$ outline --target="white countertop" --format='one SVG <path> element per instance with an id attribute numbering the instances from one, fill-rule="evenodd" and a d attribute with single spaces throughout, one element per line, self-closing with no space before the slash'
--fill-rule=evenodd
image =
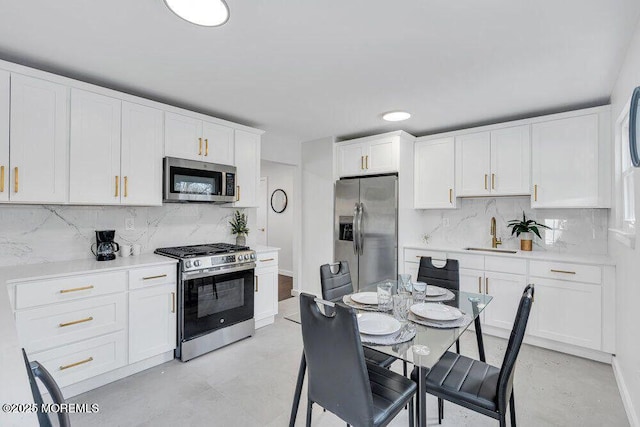
<path id="1" fill-rule="evenodd" d="M 93 259 L 87 259 L 50 263 L 20 265 L 0 268 L 0 338 L 0 385 L 0 404 L 7 403 L 33 403 L 33 398 L 30 388 L 26 369 L 17 335 L 15 320 L 9 297 L 9 291 L 10 285 L 20 281 L 36 279 L 46 279 L 69 275 L 101 272 L 147 266 L 177 263 L 176 259 L 153 254 L 144 255 L 121 258 L 111 261 L 98 262 Z M 38 426 L 36 415 L 31 413 L 22 413 L 10 414 L 0 411 L 0 426 Z"/>
<path id="2" fill-rule="evenodd" d="M 615 260 L 606 255 L 588 255 L 561 253 L 556 252 L 532 251 L 518 251 L 514 254 L 488 251 L 472 251 L 457 247 L 446 247 L 434 245 L 416 244 L 404 245 L 405 249 L 427 250 L 454 253 L 462 253 L 472 255 L 495 256 L 499 257 L 525 259 L 566 262 L 586 264 L 607 265 L 611 265 L 615 266 Z"/>
<path id="3" fill-rule="evenodd" d="M 274 251 L 280 251 L 280 249 L 281 248 L 262 245 L 254 245 L 250 247 L 253 250 L 257 253 L 269 252 Z"/>

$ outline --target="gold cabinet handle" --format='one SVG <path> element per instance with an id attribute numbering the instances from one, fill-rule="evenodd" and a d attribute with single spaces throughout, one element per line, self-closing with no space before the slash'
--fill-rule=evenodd
<path id="1" fill-rule="evenodd" d="M 20 168 L 16 167 L 14 169 L 14 192 L 17 193 L 18 193 L 19 187 L 19 169 Z"/>
<path id="2" fill-rule="evenodd" d="M 577 273 L 574 271 L 560 270 L 554 269 L 550 269 L 550 272 L 559 273 L 575 275 Z"/>
<path id="3" fill-rule="evenodd" d="M 484 176 L 484 187 L 486 191 L 488 188 L 488 176 L 486 173 Z"/>
<path id="4" fill-rule="evenodd" d="M 495 175 L 493 172 L 491 175 L 491 188 L 492 190 L 495 189 Z"/>
<path id="5" fill-rule="evenodd" d="M 161 275 L 151 276 L 143 277 L 143 280 L 149 280 L 161 278 L 167 277 L 167 274 L 163 274 Z"/>
<path id="6" fill-rule="evenodd" d="M 538 195 L 537 186 L 538 188 L 537 184 L 535 185 L 534 186 L 534 201 L 537 201 Z"/>
<path id="7" fill-rule="evenodd" d="M 482 279 L 480 275 L 478 278 L 478 293 L 482 293 L 481 285 Z"/>
<path id="8" fill-rule="evenodd" d="M 240 187 L 238 184 L 237 189 L 236 201 L 239 201 L 240 199 Z"/>
<path id="9" fill-rule="evenodd" d="M 4 166 L 0 166 L 0 192 L 4 192 L 4 172 L 5 168 Z"/>
<path id="10" fill-rule="evenodd" d="M 202 138 L 198 138 L 199 140 L 199 150 L 198 155 L 202 155 Z"/>
<path id="11" fill-rule="evenodd" d="M 364 156 L 361 156 L 361 170 L 364 170 L 365 169 L 364 164 Z"/>
<path id="12" fill-rule="evenodd" d="M 89 317 L 82 319 L 64 323 L 60 323 L 59 326 L 60 327 L 65 327 L 77 324 L 88 322 L 94 320 L 94 318 L 92 317 Z"/>
<path id="13" fill-rule="evenodd" d="M 75 288 L 65 289 L 60 290 L 59 293 L 63 294 L 66 293 L 81 291 L 86 290 L 93 289 L 94 287 L 93 285 L 89 285 L 87 286 Z"/>
<path id="14" fill-rule="evenodd" d="M 485 278 L 485 292 L 488 296 L 489 294 L 489 278 Z"/>
<path id="15" fill-rule="evenodd" d="M 128 197 L 128 178 L 126 175 L 124 178 L 124 197 Z"/>
<path id="16" fill-rule="evenodd" d="M 119 193 L 119 176 L 115 176 L 115 193 L 114 197 L 118 197 Z"/>
<path id="17" fill-rule="evenodd" d="M 368 164 L 368 155 L 366 155 L 365 158 L 365 169 L 369 170 L 367 169 L 369 169 Z"/>
<path id="18" fill-rule="evenodd" d="M 258 292 L 259 290 L 259 280 L 258 276 L 254 276 L 255 278 L 255 292 Z"/>
<path id="19" fill-rule="evenodd" d="M 205 156 L 208 156 L 208 139 L 205 139 Z"/>
<path id="20" fill-rule="evenodd" d="M 172 308 L 171 313 L 175 313 L 175 292 L 171 292 L 172 300 Z"/>
<path id="21" fill-rule="evenodd" d="M 67 365 L 62 365 L 58 368 L 61 370 L 69 369 L 70 368 L 80 365 L 90 362 L 94 360 L 93 357 L 89 357 L 89 358 L 83 360 Z"/>
<path id="22" fill-rule="evenodd" d="M 266 258 L 268 259 L 264 259 L 258 260 L 261 262 L 275 261 L 274 260 L 274 258 Z"/>
<path id="23" fill-rule="evenodd" d="M 449 203 L 452 204 L 453 197 L 452 194 L 453 190 L 451 189 L 449 189 Z"/>
<path id="24" fill-rule="evenodd" d="M 260 228 L 259 230 L 263 232 L 265 231 L 265 228 Z"/>

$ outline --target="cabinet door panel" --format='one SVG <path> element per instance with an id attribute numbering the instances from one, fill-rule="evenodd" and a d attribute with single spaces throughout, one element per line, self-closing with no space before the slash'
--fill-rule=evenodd
<path id="1" fill-rule="evenodd" d="M 460 268 L 459 272 L 460 286 L 460 291 L 465 292 L 482 294 L 484 285 L 484 272 L 480 270 L 473 270 Z M 485 323 L 484 322 L 484 311 L 479 315 L 481 322 Z M 470 327 L 470 329 L 474 329 L 473 323 Z M 493 304 L 493 300 L 489 305 L 489 308 Z"/>
<path id="2" fill-rule="evenodd" d="M 590 115 L 581 116 L 541 123 L 532 124 L 532 182 L 534 189 L 532 196 L 532 207 L 538 208 L 549 207 L 589 207 L 598 205 L 598 117 L 595 113 Z"/>
<path id="3" fill-rule="evenodd" d="M 355 176 L 363 174 L 364 168 L 364 148 L 363 144 L 345 144 L 343 145 L 338 145 L 337 151 L 339 174 L 340 177 L 351 176 Z"/>
<path id="4" fill-rule="evenodd" d="M 0 70 L 0 201 L 9 201 L 9 172 L 10 168 L 9 157 L 9 134 L 10 112 L 10 73 Z"/>
<path id="5" fill-rule="evenodd" d="M 398 171 L 398 146 L 399 142 L 397 138 L 372 141 L 368 143 L 368 149 L 365 153 L 365 166 L 367 174 L 372 174 L 396 172 Z"/>
<path id="6" fill-rule="evenodd" d="M 490 176 L 490 132 L 482 132 L 477 133 L 459 136 L 455 138 L 456 160 L 455 164 L 456 172 L 456 191 L 459 196 L 482 196 L 490 194 L 489 180 Z"/>
<path id="7" fill-rule="evenodd" d="M 123 179 L 122 203 L 130 205 L 162 205 L 162 170 L 163 148 L 163 111 L 127 102 L 122 103 L 122 119 L 121 172 Z"/>
<path id="8" fill-rule="evenodd" d="M 256 269 L 254 300 L 254 316 L 256 321 L 260 320 L 266 317 L 272 316 L 277 313 L 277 298 L 278 272 L 277 268 L 272 267 L 264 269 Z"/>
<path id="9" fill-rule="evenodd" d="M 203 122 L 203 129 L 204 147 L 203 160 L 207 162 L 230 165 L 234 165 L 234 132 L 232 128 L 211 123 Z"/>
<path id="10" fill-rule="evenodd" d="M 10 165 L 11 171 L 10 200 L 20 202 L 63 203 L 67 198 L 68 144 L 68 89 L 61 85 L 20 75 L 15 74 L 11 75 L 11 136 Z M 19 178 L 16 183 L 16 172 Z"/>
<path id="11" fill-rule="evenodd" d="M 454 184 L 455 180 L 454 165 L 454 138 L 446 138 L 441 140 L 420 142 L 415 144 L 414 195 L 414 208 L 419 209 L 432 209 L 455 208 Z"/>
<path id="12" fill-rule="evenodd" d="M 70 170 L 70 202 L 75 203 L 100 204 L 119 204 L 122 191 L 120 166 L 121 100 L 77 89 L 72 89 L 71 96 Z"/>
<path id="13" fill-rule="evenodd" d="M 168 284 L 129 292 L 129 364 L 175 349 L 176 345 L 176 284 Z"/>
<path id="14" fill-rule="evenodd" d="M 530 138 L 529 125 L 520 126 L 497 130 L 491 132 L 491 193 L 497 195 L 530 194 Z"/>
<path id="15" fill-rule="evenodd" d="M 601 346 L 602 331 L 601 292 L 601 285 L 566 282 L 549 279 L 535 278 L 535 302 L 533 306 L 530 333 L 531 335 L 566 343 L 599 350 Z"/>
<path id="16" fill-rule="evenodd" d="M 526 285 L 526 276 L 503 273 L 485 272 L 485 293 L 493 297 L 493 300 L 489 303 L 484 311 L 486 324 L 492 326 L 510 330 L 512 329 L 520 299 Z"/>
<path id="17" fill-rule="evenodd" d="M 202 139 L 202 121 L 194 118 L 178 114 L 165 112 L 165 156 L 195 160 L 202 160 L 204 151 L 204 142 Z"/>
<path id="18" fill-rule="evenodd" d="M 233 205 L 236 207 L 258 207 L 257 197 L 260 175 L 260 136 L 246 131 L 235 130 L 235 154 L 237 173 L 236 179 L 237 185 L 236 193 L 237 202 Z"/>

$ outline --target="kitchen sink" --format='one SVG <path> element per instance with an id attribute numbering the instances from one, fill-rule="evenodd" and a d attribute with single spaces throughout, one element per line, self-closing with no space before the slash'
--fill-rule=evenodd
<path id="1" fill-rule="evenodd" d="M 471 251 L 476 251 L 493 252 L 502 253 L 515 254 L 518 252 L 514 250 L 499 249 L 495 248 L 482 248 L 466 247 L 468 248 L 464 248 L 464 250 Z"/>

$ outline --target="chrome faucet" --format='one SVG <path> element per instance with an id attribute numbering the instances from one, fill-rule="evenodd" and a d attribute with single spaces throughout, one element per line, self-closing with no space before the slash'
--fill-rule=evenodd
<path id="1" fill-rule="evenodd" d="M 497 238 L 496 233 L 496 221 L 495 217 L 491 217 L 491 228 L 492 244 L 492 248 L 496 248 L 499 247 L 497 246 L 502 244 L 502 243 L 501 239 Z"/>

